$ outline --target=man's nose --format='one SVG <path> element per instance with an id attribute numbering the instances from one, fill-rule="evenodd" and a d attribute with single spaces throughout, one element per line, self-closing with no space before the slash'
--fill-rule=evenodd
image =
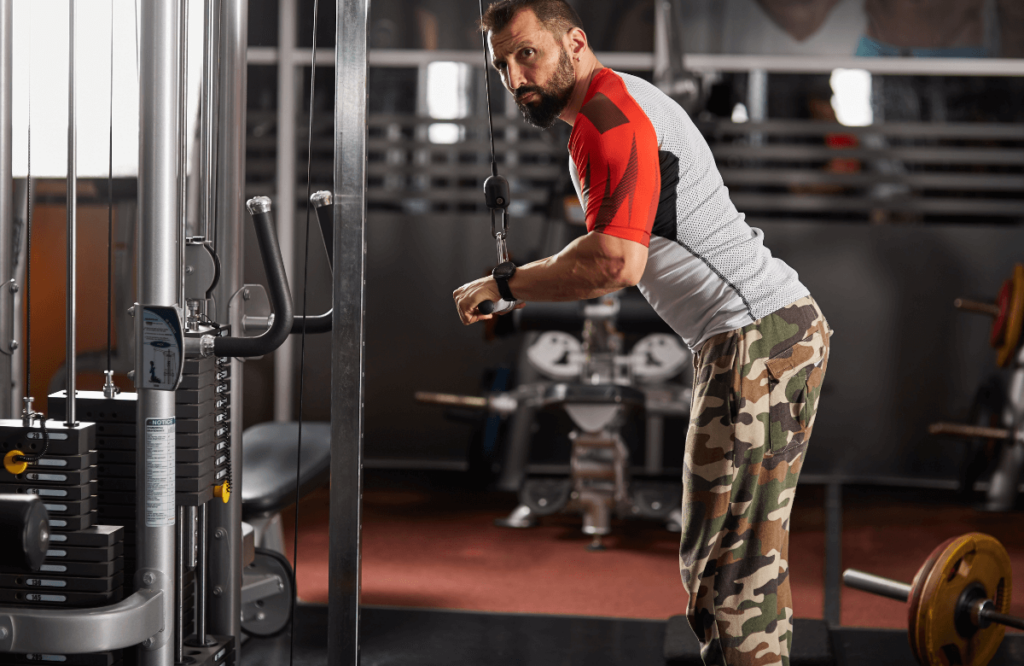
<path id="1" fill-rule="evenodd" d="M 508 84 L 513 93 L 519 88 L 527 83 L 522 69 L 513 64 L 509 64 L 507 70 Z"/>

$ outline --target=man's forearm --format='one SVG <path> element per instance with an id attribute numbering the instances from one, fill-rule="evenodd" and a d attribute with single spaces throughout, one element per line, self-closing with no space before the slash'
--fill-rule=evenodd
<path id="1" fill-rule="evenodd" d="M 646 259 L 646 248 L 638 244 L 603 237 L 599 234 L 589 234 L 575 240 L 556 255 L 520 267 L 509 283 L 510 289 L 517 299 L 525 301 L 571 301 L 598 297 L 636 284 L 642 274 Z M 610 242 L 617 246 L 624 244 L 625 252 L 614 251 L 622 248 L 616 247 L 611 251 L 606 247 Z M 642 253 L 643 259 L 637 258 Z"/>

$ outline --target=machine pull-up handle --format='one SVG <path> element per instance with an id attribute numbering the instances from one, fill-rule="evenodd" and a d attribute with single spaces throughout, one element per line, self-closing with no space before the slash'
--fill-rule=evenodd
<path id="1" fill-rule="evenodd" d="M 254 337 L 216 337 L 213 344 L 213 354 L 220 357 L 249 357 L 262 356 L 275 350 L 283 344 L 292 330 L 294 318 L 293 304 L 280 247 L 271 217 L 271 199 L 260 196 L 247 201 L 247 208 L 252 218 L 269 288 L 269 294 L 274 314 L 272 326 L 262 335 Z"/>
<path id="2" fill-rule="evenodd" d="M 333 198 L 330 191 L 322 190 L 311 195 L 310 201 L 316 213 L 317 218 L 332 274 L 333 274 L 333 263 L 334 213 Z M 333 308 L 320 315 L 304 316 L 296 315 L 290 333 L 298 334 L 303 332 L 313 334 L 330 332 L 332 328 Z"/>

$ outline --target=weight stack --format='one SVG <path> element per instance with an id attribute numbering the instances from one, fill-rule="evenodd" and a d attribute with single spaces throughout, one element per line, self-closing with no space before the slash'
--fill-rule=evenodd
<path id="1" fill-rule="evenodd" d="M 42 499 L 50 515 L 49 526 L 52 533 L 87 529 L 97 523 L 98 460 L 95 441 L 95 428 L 89 423 L 69 428 L 58 420 L 47 420 L 45 435 L 40 427 L 25 427 L 19 419 L 0 419 L 0 456 L 16 449 L 29 456 L 40 456 L 20 474 L 13 474 L 0 465 L 0 492 L 34 494 Z"/>
<path id="2" fill-rule="evenodd" d="M 0 605 L 83 608 L 104 606 L 123 600 L 125 590 L 125 529 L 117 525 L 94 524 L 98 521 L 99 458 L 96 442 L 96 426 L 84 419 L 80 425 L 69 428 L 58 419 L 46 421 L 46 434 L 40 427 L 26 428 L 20 420 L 0 420 L 0 437 L 3 454 L 15 449 L 38 458 L 17 476 L 0 468 L 0 492 L 35 494 L 41 498 L 49 513 L 50 538 L 47 554 L 38 573 L 0 571 Z M 37 664 L 43 662 L 57 662 L 74 666 L 118 666 L 123 663 L 123 651 L 78 655 L 0 654 L 0 664 Z"/>

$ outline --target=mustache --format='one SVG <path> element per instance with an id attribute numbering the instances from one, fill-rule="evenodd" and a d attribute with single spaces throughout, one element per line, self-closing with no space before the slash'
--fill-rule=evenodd
<path id="1" fill-rule="evenodd" d="M 516 101 L 521 101 L 522 98 L 531 93 L 536 93 L 540 96 L 543 96 L 544 92 L 542 89 L 536 86 L 522 86 L 514 91 L 514 97 Z"/>

